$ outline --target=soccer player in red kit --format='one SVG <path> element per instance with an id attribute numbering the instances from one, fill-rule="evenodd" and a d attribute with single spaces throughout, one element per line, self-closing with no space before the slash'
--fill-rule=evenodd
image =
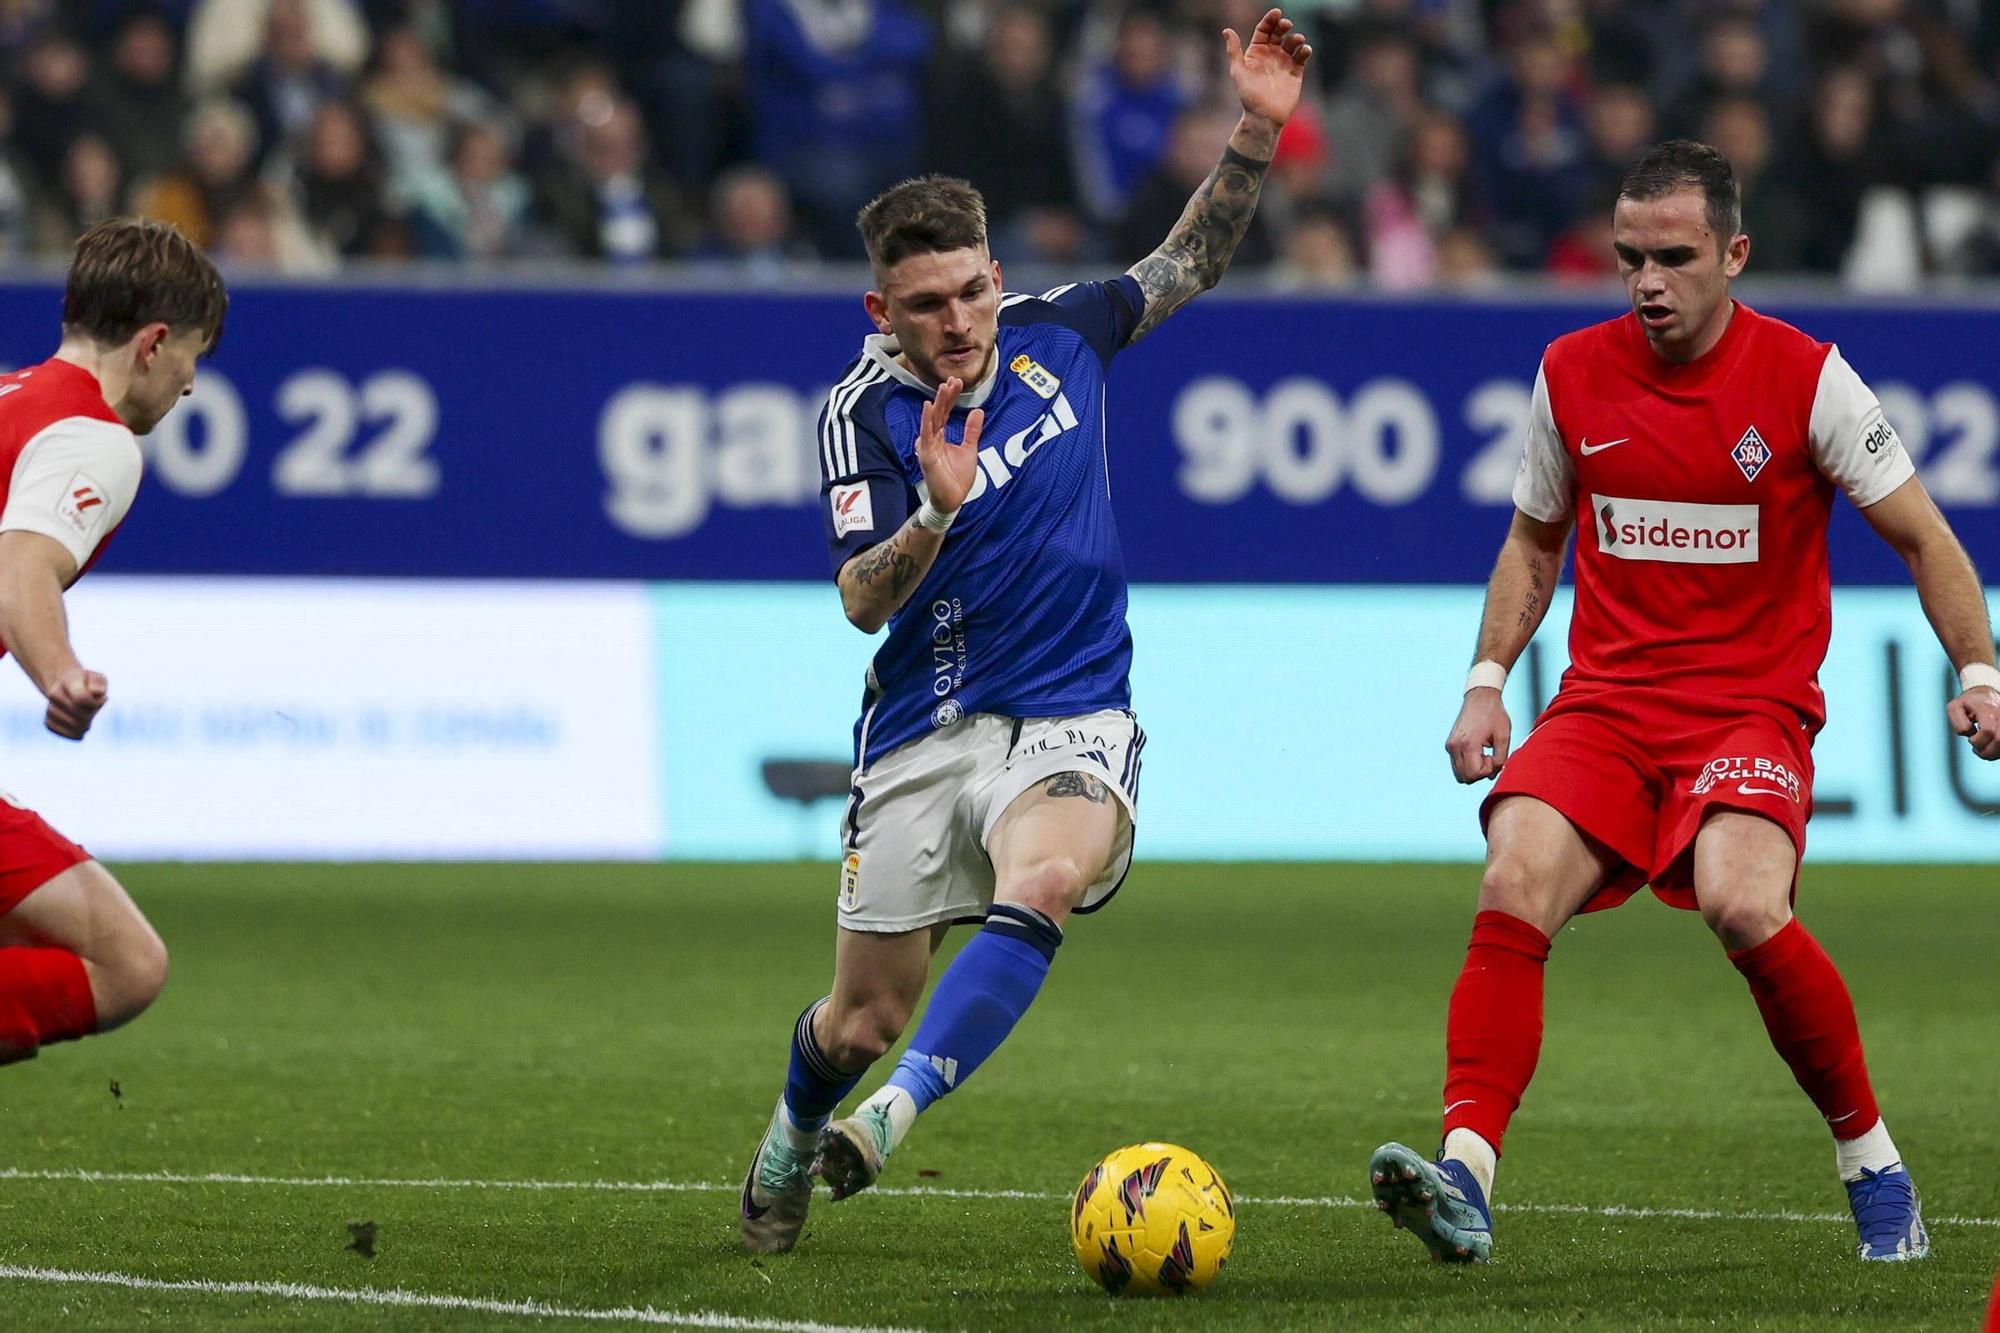
<path id="1" fill-rule="evenodd" d="M 1817 674 L 1831 634 L 1826 527 L 1837 487 L 1909 565 L 1924 609 L 1962 681 L 1946 720 L 1985 760 L 2000 757 L 2000 683 L 1983 591 L 1969 558 L 1928 496 L 1876 399 L 1836 349 L 1732 300 L 1729 289 L 1751 254 L 1730 164 L 1708 146 L 1677 140 L 1651 149 L 1625 176 L 1614 212 L 1614 248 L 1633 309 L 1621 318 L 1559 338 L 1544 354 L 1510 528 L 1489 583 L 1475 662 L 1447 748 L 1459 781 L 1497 780 L 1481 811 L 1489 851 L 1466 961 L 1449 1003 L 1443 1146 L 1435 1163 L 1394 1142 L 1376 1151 L 1369 1174 L 1377 1204 L 1444 1261 L 1471 1262 L 1491 1254 L 1491 1183 L 1505 1130 L 1534 1071 L 1542 1038 L 1544 965 L 1557 930 L 1577 912 L 1611 908 L 1648 883 L 1665 902 L 1700 912 L 1747 983 L 1773 1044 L 1831 1129 L 1865 1259 L 1918 1259 L 1929 1249 L 1914 1187 L 1875 1105 L 1850 996 L 1837 969 L 1792 910 L 1812 791 L 1811 741 L 1825 720 Z M 1515 754 L 1499 686 L 1544 616 L 1572 526 L 1578 528 L 1570 666 L 1557 696 Z"/>
<path id="2" fill-rule="evenodd" d="M 218 339 L 227 299 L 215 269 L 196 247 L 169 225 L 122 218 L 94 226 L 77 243 L 65 290 L 61 343 L 49 361 L 0 377 L 0 641 L 47 699 L 46 726 L 59 736 L 80 741 L 107 700 L 107 679 L 81 664 L 69 640 L 62 594 L 95 560 L 134 502 L 142 461 L 135 435 L 148 433 L 190 388 L 197 362 Z M 130 1020 L 149 1005 L 164 984 L 168 956 L 152 928 L 109 871 L 36 815 L 0 793 L 0 1064 L 32 1057 L 42 1045 L 104 1031 Z"/>

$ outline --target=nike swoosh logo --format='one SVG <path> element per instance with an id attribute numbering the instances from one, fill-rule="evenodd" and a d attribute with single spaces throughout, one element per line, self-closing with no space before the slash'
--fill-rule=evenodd
<path id="1" fill-rule="evenodd" d="M 1789 799 L 1796 799 L 1792 793 L 1784 790 L 1764 787 L 1754 787 L 1748 784 L 1738 784 L 1737 791 L 1743 794 L 1752 795 L 1764 794 L 1785 797 Z"/>
<path id="2" fill-rule="evenodd" d="M 1448 1114 L 1460 1106 L 1474 1103 L 1476 1099 L 1462 1099 L 1462 1100 L 1452 1103 L 1444 1108 L 1444 1114 Z"/>
<path id="3" fill-rule="evenodd" d="M 1580 446 L 1580 453 L 1584 456 L 1590 456 L 1629 441 L 1631 437 L 1622 437 L 1619 439 L 1593 446 L 1585 439 Z"/>

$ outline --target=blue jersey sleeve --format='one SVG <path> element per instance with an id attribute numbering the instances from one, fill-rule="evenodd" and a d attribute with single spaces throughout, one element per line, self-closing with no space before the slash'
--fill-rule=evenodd
<path id="1" fill-rule="evenodd" d="M 1009 298 L 1003 305 L 1003 318 L 1012 323 L 1058 322 L 1081 334 L 1107 369 L 1114 355 L 1128 345 L 1144 311 L 1144 295 L 1136 280 L 1126 273 L 1110 281 L 1069 284 L 1035 297 Z"/>
<path id="2" fill-rule="evenodd" d="M 871 414 L 836 388 L 820 418 L 821 474 L 821 509 L 835 576 L 850 558 L 898 532 L 913 510 L 914 494 L 895 451 L 886 438 L 886 424 L 879 410 Z"/>

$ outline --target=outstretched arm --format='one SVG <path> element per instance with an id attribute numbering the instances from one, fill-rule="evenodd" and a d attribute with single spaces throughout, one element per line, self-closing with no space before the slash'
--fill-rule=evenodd
<path id="1" fill-rule="evenodd" d="M 1219 283 L 1244 235 L 1257 206 L 1281 128 L 1297 105 L 1311 48 L 1277 8 L 1265 13 L 1246 48 L 1232 29 L 1224 32 L 1231 76 L 1245 109 L 1216 167 L 1192 197 L 1168 238 L 1150 255 L 1128 271 L 1144 292 L 1145 308 L 1131 340 L 1138 341 L 1195 296 Z"/>
<path id="2" fill-rule="evenodd" d="M 2000 690 L 1994 684 L 1995 649 L 1983 589 L 1973 563 L 1918 479 L 1912 477 L 1879 501 L 1861 510 L 1872 526 L 1909 566 L 1924 610 L 1952 665 L 1960 671 L 1964 690 L 1946 706 L 1951 730 L 1965 737 L 1981 759 L 2000 759 Z"/>

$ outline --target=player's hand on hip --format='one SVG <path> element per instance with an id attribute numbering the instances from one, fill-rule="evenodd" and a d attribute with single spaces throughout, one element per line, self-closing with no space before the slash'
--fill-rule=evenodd
<path id="1" fill-rule="evenodd" d="M 47 692 L 46 728 L 55 734 L 71 740 L 80 740 L 85 735 L 98 712 L 104 707 L 108 697 L 108 682 L 102 674 L 77 667 L 64 672 L 52 682 Z"/>
<path id="2" fill-rule="evenodd" d="M 1273 8 L 1263 16 L 1246 47 L 1232 28 L 1223 30 L 1230 75 L 1246 112 L 1266 118 L 1282 126 L 1298 106 L 1303 86 L 1303 70 L 1313 51 L 1280 9 Z"/>
<path id="3" fill-rule="evenodd" d="M 924 407 L 916 446 L 919 462 L 932 506 L 946 513 L 955 512 L 966 500 L 978 475 L 978 444 L 984 421 L 983 409 L 974 409 L 965 420 L 962 440 L 953 443 L 945 434 L 951 412 L 964 387 L 962 380 L 952 376 L 941 385 L 932 401 Z"/>
<path id="4" fill-rule="evenodd" d="M 1965 737 L 1977 755 L 1984 760 L 2000 760 L 2000 693 L 1987 686 L 1981 685 L 1965 691 L 1947 705 L 1948 722 L 1954 732 Z"/>
<path id="5" fill-rule="evenodd" d="M 1456 780 L 1466 784 L 1492 778 L 1501 770 L 1509 752 L 1511 725 L 1499 690 L 1481 686 L 1467 692 L 1459 715 L 1447 739 L 1446 746 Z"/>

